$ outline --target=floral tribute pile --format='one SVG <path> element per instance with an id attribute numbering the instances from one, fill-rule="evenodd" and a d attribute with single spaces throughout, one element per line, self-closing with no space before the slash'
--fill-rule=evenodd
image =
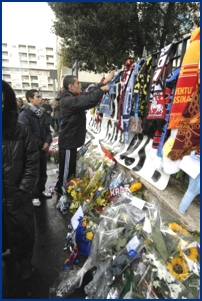
<path id="1" fill-rule="evenodd" d="M 200 288 L 200 245 L 184 226 L 180 224 L 178 220 L 160 207 L 160 203 L 155 198 L 151 204 L 144 200 L 142 190 L 142 184 L 137 182 L 116 165 L 114 161 L 102 156 L 95 147 L 89 147 L 88 151 L 79 160 L 77 170 L 78 177 L 67 184 L 67 194 L 71 201 L 70 207 L 73 213 L 80 205 L 84 214 L 78 218 L 78 226 L 74 232 L 73 247 L 70 255 L 64 264 L 63 269 L 50 290 L 52 298 L 66 298 L 82 285 L 83 278 L 88 271 L 92 272 L 92 280 L 84 287 L 87 299 L 198 299 Z M 85 256 L 86 259 L 82 267 L 77 264 L 79 254 Z"/>

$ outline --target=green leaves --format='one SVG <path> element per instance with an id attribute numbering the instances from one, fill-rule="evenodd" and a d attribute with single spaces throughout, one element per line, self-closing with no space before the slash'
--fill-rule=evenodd
<path id="1" fill-rule="evenodd" d="M 119 69 L 131 54 L 135 57 L 141 57 L 144 45 L 148 53 L 152 53 L 176 39 L 181 39 L 185 33 L 189 33 L 194 26 L 199 26 L 199 2 L 152 2 L 78 2 L 48 2 L 56 16 L 56 20 L 53 25 L 55 33 L 59 36 L 63 38 L 62 48 L 65 49 L 65 58 L 71 64 L 77 59 L 81 62 L 87 63 L 84 68 L 84 64 L 80 64 L 80 69 L 98 72 L 108 72 L 114 63 Z"/>
<path id="2" fill-rule="evenodd" d="M 165 262 L 167 262 L 166 261 L 168 257 L 168 253 L 164 239 L 162 233 L 160 229 L 160 219 L 158 215 L 154 225 L 151 224 L 152 231 L 151 236 L 156 249 Z"/>

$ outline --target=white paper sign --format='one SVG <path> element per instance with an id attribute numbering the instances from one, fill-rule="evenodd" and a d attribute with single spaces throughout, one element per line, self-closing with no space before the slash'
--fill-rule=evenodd
<path id="1" fill-rule="evenodd" d="M 71 223 L 74 230 L 76 230 L 78 226 L 79 222 L 78 220 L 79 218 L 84 216 L 84 214 L 82 210 L 81 206 L 80 206 L 75 213 L 71 219 Z"/>
<path id="2" fill-rule="evenodd" d="M 131 201 L 131 204 L 137 208 L 141 210 L 142 210 L 145 204 L 145 203 L 146 202 L 141 199 L 134 196 L 133 197 Z"/>
<path id="3" fill-rule="evenodd" d="M 200 171 L 200 161 L 193 157 L 194 156 L 189 155 L 188 156 L 184 156 L 181 161 L 179 165 L 179 168 L 189 175 L 191 177 L 194 179 L 199 175 Z"/>

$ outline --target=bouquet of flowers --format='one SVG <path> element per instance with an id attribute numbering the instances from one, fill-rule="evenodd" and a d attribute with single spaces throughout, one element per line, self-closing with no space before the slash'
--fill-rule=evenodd
<path id="1" fill-rule="evenodd" d="M 100 153 L 94 152 L 94 148 L 92 151 L 88 150 L 84 156 L 80 158 L 77 164 L 77 178 L 72 180 L 67 183 L 67 195 L 71 200 L 70 211 L 74 213 L 79 207 L 83 205 L 84 202 L 89 202 L 89 200 L 92 200 L 94 194 L 98 189 L 99 187 L 103 186 L 107 186 L 111 171 L 114 166 L 114 162 L 109 159 L 110 158 L 100 156 Z M 101 200 L 100 201 L 100 205 L 102 205 Z M 89 158 L 89 154 L 92 156 Z"/>
<path id="2" fill-rule="evenodd" d="M 85 289 L 86 293 L 95 297 L 98 296 L 106 297 L 111 287 L 113 281 L 112 271 L 115 270 L 116 263 L 115 258 L 121 257 L 121 256 L 130 252 L 125 245 L 130 242 L 144 218 L 145 212 L 135 207 L 131 202 L 132 194 L 126 192 L 118 198 L 116 202 L 112 202 L 105 208 L 100 217 L 100 222 L 95 231 L 94 234 L 91 246 L 90 254 L 81 269 L 70 275 L 68 279 L 66 279 L 66 283 L 60 284 L 60 291 L 56 290 L 60 296 L 62 291 L 62 298 L 66 297 L 75 289 L 81 286 L 83 278 L 87 271 L 91 270 L 92 268 L 96 270 L 93 279 Z M 131 258 L 121 263 L 121 271 L 124 271 L 130 263 L 130 260 L 133 255 L 131 251 Z M 137 246 L 142 246 L 142 239 L 137 237 L 134 238 L 134 243 L 139 242 Z M 69 285 L 72 279 L 73 288 Z M 139 252 L 138 247 L 135 251 Z M 119 277 L 118 273 L 116 277 Z"/>
<path id="3" fill-rule="evenodd" d="M 141 231 L 142 235 L 145 239 L 145 252 L 139 260 L 133 263 L 132 268 L 133 272 L 132 291 L 131 297 L 141 299 L 183 299 L 181 298 L 193 299 L 198 298 L 199 294 L 200 277 L 199 279 L 200 271 L 198 245 L 191 234 L 186 230 L 184 226 L 179 224 L 176 219 L 163 210 L 162 211 L 154 207 L 148 209 L 148 213 L 145 219 L 143 227 Z"/>

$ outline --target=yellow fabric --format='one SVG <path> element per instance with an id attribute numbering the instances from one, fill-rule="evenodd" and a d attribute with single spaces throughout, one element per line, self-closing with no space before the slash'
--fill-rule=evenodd
<path id="1" fill-rule="evenodd" d="M 197 90 L 198 84 L 199 58 L 200 60 L 200 28 L 197 28 L 192 32 L 189 45 L 185 53 L 180 71 L 179 77 L 177 83 L 173 102 L 171 110 L 169 122 L 168 127 L 170 129 L 178 129 L 181 119 L 183 110 L 186 104 L 193 92 Z"/>
<path id="2" fill-rule="evenodd" d="M 168 155 L 172 149 L 173 145 L 174 145 L 175 139 L 170 137 L 169 137 L 167 141 L 165 143 L 163 147 L 162 152 L 165 157 L 168 157 Z"/>

